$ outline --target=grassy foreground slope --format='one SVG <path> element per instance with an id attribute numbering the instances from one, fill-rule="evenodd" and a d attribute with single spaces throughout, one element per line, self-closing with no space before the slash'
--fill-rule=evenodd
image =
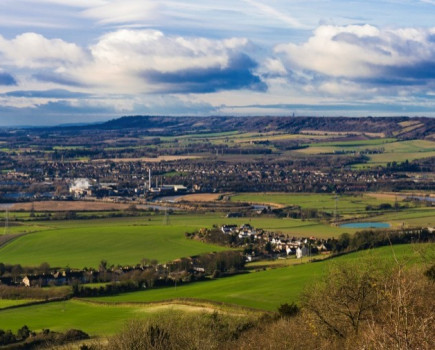
<path id="1" fill-rule="evenodd" d="M 425 244 L 423 245 L 399 245 L 392 247 L 384 247 L 369 251 L 364 251 L 347 255 L 334 259 L 322 262 L 291 266 L 219 279 L 211 281 L 190 284 L 173 288 L 164 288 L 124 294 L 112 297 L 104 297 L 92 299 L 107 302 L 150 302 L 167 300 L 179 298 L 196 298 L 228 303 L 265 310 L 275 310 L 281 303 L 296 301 L 303 288 L 311 281 L 322 275 L 331 264 L 372 256 L 393 260 L 394 255 L 399 258 L 411 258 L 415 261 L 419 261 L 421 257 L 419 251 L 424 247 L 429 251 L 429 255 L 435 258 L 435 244 Z"/>
<path id="2" fill-rule="evenodd" d="M 46 329 L 57 331 L 62 331 L 70 329 L 80 329 L 92 335 L 100 335 L 113 334 L 121 329 L 126 320 L 145 317 L 147 313 L 141 313 L 139 308 L 135 308 L 126 306 L 117 306 L 109 307 L 102 305 L 95 305 L 74 300 L 50 303 L 0 311 L 0 329 L 10 329 L 15 331 L 25 325 L 35 331 Z"/>
<path id="3" fill-rule="evenodd" d="M 154 301 L 164 301 L 177 298 L 201 299 L 245 306 L 262 310 L 275 310 L 282 303 L 297 301 L 301 292 L 306 285 L 322 275 L 332 264 L 359 259 L 373 255 L 393 262 L 393 251 L 390 246 L 368 251 L 351 254 L 332 260 L 316 263 L 306 264 L 257 272 L 205 282 L 199 282 L 188 285 L 124 294 L 118 296 L 88 299 L 90 301 L 72 300 L 19 308 L 10 310 L 0 310 L 0 329 L 11 329 L 16 330 L 25 324 L 33 330 L 40 330 L 44 328 L 55 330 L 65 330 L 71 328 L 79 328 L 93 335 L 106 335 L 116 333 L 127 319 L 144 318 L 151 314 L 160 312 L 164 309 L 161 305 L 145 304 Z M 408 259 L 415 263 L 423 262 L 420 251 L 425 251 L 424 256 L 429 257 L 434 261 L 435 257 L 435 243 L 420 245 L 400 245 L 394 247 L 394 253 L 397 258 Z M 188 306 L 193 310 L 201 309 Z"/>

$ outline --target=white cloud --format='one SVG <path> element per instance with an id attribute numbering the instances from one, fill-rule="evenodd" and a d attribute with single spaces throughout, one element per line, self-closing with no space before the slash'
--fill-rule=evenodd
<path id="1" fill-rule="evenodd" d="M 362 78 L 372 78 L 377 76 L 386 68 L 391 69 L 396 67 L 413 66 L 435 59 L 435 45 L 433 41 L 434 29 L 416 29 L 412 28 L 396 29 L 381 29 L 368 25 L 358 26 L 354 25 L 345 27 L 335 26 L 320 26 L 309 40 L 301 45 L 291 43 L 279 45 L 275 48 L 276 53 L 284 55 L 287 67 L 300 68 L 335 77 Z"/>
<path id="2" fill-rule="evenodd" d="M 146 69 L 151 69 L 163 72 L 170 72 L 192 68 L 206 68 L 216 66 L 224 68 L 228 65 L 229 51 L 248 45 L 247 39 L 240 39 L 214 40 L 199 38 L 167 37 L 161 32 L 153 30 L 142 30 L 136 31 L 124 29 L 107 34 L 100 39 L 97 44 L 91 47 L 91 52 L 97 63 L 127 71 L 140 71 Z"/>
<path id="3" fill-rule="evenodd" d="M 4 65 L 11 65 L 28 68 L 35 68 L 48 67 L 60 69 L 65 65 L 79 64 L 85 59 L 86 55 L 84 51 L 80 47 L 75 44 L 66 42 L 60 39 L 48 39 L 39 34 L 33 33 L 24 33 L 11 40 L 7 40 L 0 35 L 0 57 Z"/>
<path id="4" fill-rule="evenodd" d="M 158 16 L 159 10 L 161 6 L 158 1 L 152 0 L 114 0 L 109 2 L 107 0 L 105 3 L 98 6 L 94 6 L 84 11 L 83 14 L 86 17 L 96 19 L 102 24 L 112 24 L 129 23 L 139 21 L 146 21 L 152 19 L 156 19 Z"/>
<path id="5" fill-rule="evenodd" d="M 94 62 L 86 66 L 82 66 L 74 73 L 85 78 L 92 84 L 105 85 L 123 92 L 153 91 L 159 87 L 155 84 L 147 83 L 144 73 L 152 71 L 163 74 L 172 73 L 188 70 L 205 70 L 213 68 L 220 70 L 228 68 L 235 53 L 241 52 L 249 46 L 249 42 L 245 39 L 234 38 L 223 40 L 215 40 L 199 38 L 169 37 L 159 31 L 151 30 L 131 30 L 123 29 L 103 35 L 96 44 L 89 48 Z"/>
<path id="6" fill-rule="evenodd" d="M 131 30 L 123 29 L 102 35 L 96 43 L 86 48 L 58 39 L 48 39 L 37 33 L 26 33 L 9 40 L 0 36 L 0 59 L 4 67 L 13 72 L 15 68 L 20 70 L 20 81 L 28 86 L 30 81 L 36 81 L 47 87 L 54 88 L 58 86 L 72 86 L 76 89 L 92 93 L 125 94 L 165 92 L 208 92 L 218 90 L 245 88 L 264 89 L 259 78 L 252 71 L 257 65 L 248 55 L 252 48 L 250 42 L 243 38 L 230 38 L 222 40 L 216 40 L 197 37 L 168 36 L 157 30 Z"/>

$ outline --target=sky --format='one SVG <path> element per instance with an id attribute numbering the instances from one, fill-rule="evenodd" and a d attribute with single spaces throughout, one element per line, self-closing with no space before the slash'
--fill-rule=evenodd
<path id="1" fill-rule="evenodd" d="M 0 0 L 0 126 L 33 125 L 37 126 L 99 122 L 126 115 L 241 115 L 385 116 L 402 115 L 435 116 L 435 0 L 350 1 L 346 0 L 218 0 L 185 1 L 153 0 Z"/>

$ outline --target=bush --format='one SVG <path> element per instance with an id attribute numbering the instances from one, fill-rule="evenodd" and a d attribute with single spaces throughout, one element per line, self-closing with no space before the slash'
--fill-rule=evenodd
<path id="1" fill-rule="evenodd" d="M 433 265 L 429 268 L 429 269 L 424 272 L 426 273 L 424 273 L 426 277 L 427 277 L 434 282 L 435 282 L 435 264 Z"/>
<path id="2" fill-rule="evenodd" d="M 129 350 L 133 349 L 140 350 L 144 349 L 163 350 L 181 349 L 202 350 L 208 350 L 221 349 L 224 345 L 237 339 L 241 333 L 255 326 L 249 320 L 216 313 L 209 314 L 205 313 L 199 314 L 172 313 L 164 314 L 150 320 L 129 322 L 120 334 L 109 340 L 108 350 Z"/>
<path id="3" fill-rule="evenodd" d="M 289 318 L 294 316 L 298 314 L 300 310 L 298 306 L 294 303 L 293 302 L 290 304 L 286 303 L 279 306 L 278 311 L 279 315 L 284 318 Z"/>

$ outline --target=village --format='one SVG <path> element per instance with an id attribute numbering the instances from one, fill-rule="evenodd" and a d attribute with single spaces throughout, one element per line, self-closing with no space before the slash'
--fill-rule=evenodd
<path id="1" fill-rule="evenodd" d="M 186 257 L 162 264 L 144 258 L 139 264 L 132 266 L 111 265 L 105 260 L 100 262 L 98 269 L 90 268 L 78 269 L 51 267 L 45 262 L 38 267 L 23 267 L 19 265 L 5 265 L 0 262 L 0 285 L 12 286 L 39 287 L 73 285 L 84 285 L 92 283 L 118 283 L 132 279 L 141 279 L 137 276 L 146 273 L 149 281 L 151 272 L 153 282 L 148 282 L 149 286 L 159 284 L 171 283 L 182 276 L 185 281 L 191 281 L 193 277 L 199 279 L 216 273 L 211 267 L 210 257 L 226 260 L 232 260 L 222 254 L 210 253 L 206 259 L 202 256 Z M 284 234 L 257 229 L 248 224 L 237 225 L 227 224 L 217 228 L 210 229 L 204 228 L 194 233 L 186 233 L 186 239 L 199 238 L 209 242 L 224 244 L 230 242 L 232 247 L 243 248 L 243 252 L 223 252 L 239 256 L 237 272 L 247 263 L 260 260 L 293 259 L 301 259 L 305 257 L 314 257 L 318 255 L 329 255 L 338 240 L 332 239 L 318 239 L 314 237 L 290 237 Z M 206 238 L 214 234 L 223 235 L 219 238 L 212 240 Z M 231 269 L 230 262 L 220 273 L 226 273 Z"/>

